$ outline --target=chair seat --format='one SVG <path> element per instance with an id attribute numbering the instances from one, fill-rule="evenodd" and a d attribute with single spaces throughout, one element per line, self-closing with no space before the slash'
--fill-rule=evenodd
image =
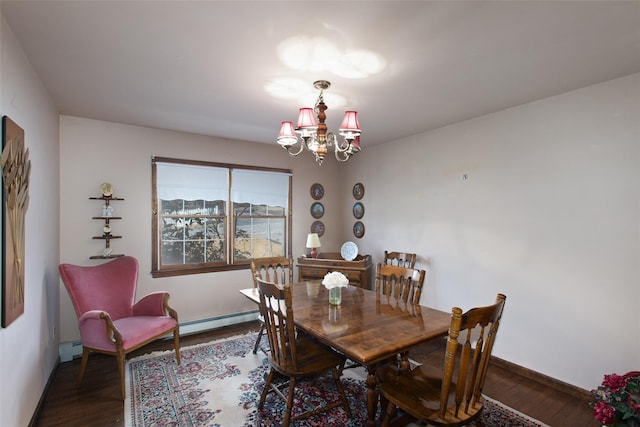
<path id="1" fill-rule="evenodd" d="M 344 363 L 346 359 L 344 356 L 332 350 L 328 347 L 306 336 L 301 336 L 296 339 L 297 358 L 297 369 L 294 369 L 290 359 L 287 366 L 272 364 L 274 368 L 281 374 L 286 376 L 303 377 L 317 375 Z"/>
<path id="2" fill-rule="evenodd" d="M 414 417 L 437 425 L 441 423 L 448 425 L 463 425 L 469 422 L 470 418 L 474 418 L 483 408 L 483 400 L 477 402 L 466 410 L 460 407 L 459 413 L 464 414 L 463 418 L 455 415 L 453 407 L 448 408 L 445 418 L 439 416 L 440 394 L 442 383 L 442 371 L 434 368 L 423 365 L 409 372 L 404 371 L 399 374 L 390 371 L 382 381 L 380 389 L 391 402 L 398 406 L 402 406 L 403 409 Z M 454 399 L 456 387 L 453 382 L 449 394 L 450 399 Z M 435 396 L 435 400 L 427 400 L 424 396 Z"/>
<path id="3" fill-rule="evenodd" d="M 114 324 L 122 334 L 123 342 L 123 347 L 126 353 L 132 348 L 138 346 L 141 342 L 145 342 L 153 339 L 164 333 L 168 332 L 175 328 L 177 323 L 174 319 L 168 316 L 136 316 L 134 317 L 129 317 L 116 320 Z"/>

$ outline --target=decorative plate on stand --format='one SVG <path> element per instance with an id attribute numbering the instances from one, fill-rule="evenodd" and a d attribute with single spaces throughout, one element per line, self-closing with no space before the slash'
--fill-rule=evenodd
<path id="1" fill-rule="evenodd" d="M 101 184 L 100 189 L 103 198 L 108 198 L 112 197 L 113 192 L 112 185 L 106 182 Z"/>
<path id="2" fill-rule="evenodd" d="M 356 244 L 354 242 L 348 241 L 343 244 L 341 248 L 341 252 L 340 252 L 343 259 L 347 261 L 351 261 L 355 259 L 357 257 L 358 253 L 358 248 Z"/>

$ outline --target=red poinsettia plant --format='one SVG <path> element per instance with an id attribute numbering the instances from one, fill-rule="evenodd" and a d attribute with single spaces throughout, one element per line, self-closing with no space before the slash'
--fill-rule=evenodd
<path id="1" fill-rule="evenodd" d="M 595 400 L 592 404 L 594 417 L 601 423 L 607 426 L 624 427 L 640 427 L 640 370 L 622 375 L 615 374 L 605 375 L 601 386 L 592 391 Z"/>

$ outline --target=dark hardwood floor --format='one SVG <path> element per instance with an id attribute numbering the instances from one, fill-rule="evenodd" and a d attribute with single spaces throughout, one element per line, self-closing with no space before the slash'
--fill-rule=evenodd
<path id="1" fill-rule="evenodd" d="M 81 389 L 75 386 L 80 363 L 79 359 L 60 364 L 56 370 L 41 405 L 39 415 L 32 426 L 57 426 L 73 427 L 78 426 L 107 427 L 124 426 L 123 413 L 123 402 L 120 398 L 119 378 L 114 357 L 91 354 Z M 597 427 L 600 425 L 593 418 L 587 401 L 551 386 L 542 384 L 502 366 L 491 365 L 484 390 L 485 394 L 510 406 L 553 427 Z M 228 327 L 202 333 L 181 337 L 181 346 L 186 346 L 224 337 L 259 330 L 257 321 Z M 439 363 L 444 347 L 444 341 L 422 346 L 411 351 L 411 357 L 417 360 Z M 128 358 L 154 351 L 172 349 L 172 340 L 159 340 L 130 354 Z"/>

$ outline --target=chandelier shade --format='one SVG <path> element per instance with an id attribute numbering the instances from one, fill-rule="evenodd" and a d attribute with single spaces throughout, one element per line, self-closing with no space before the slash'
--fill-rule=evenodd
<path id="1" fill-rule="evenodd" d="M 297 156 L 305 149 L 313 153 L 317 163 L 321 165 L 328 151 L 332 147 L 337 160 L 344 163 L 353 155 L 361 150 L 359 137 L 361 132 L 356 111 L 346 111 L 341 125 L 337 132 L 345 139 L 340 142 L 334 133 L 327 132 L 326 117 L 325 112 L 328 108 L 324 102 L 323 91 L 330 87 L 330 82 L 324 80 L 314 81 L 314 87 L 320 91 L 315 108 L 305 107 L 299 109 L 296 129 L 293 128 L 293 121 L 282 121 L 280 132 L 276 140 L 291 156 Z M 299 147 L 295 147 L 299 143 Z"/>
<path id="2" fill-rule="evenodd" d="M 295 133 L 292 122 L 288 121 L 283 121 L 282 123 L 280 132 L 277 141 L 280 145 L 285 146 L 289 146 L 294 145 L 297 141 L 297 136 Z"/>
<path id="3" fill-rule="evenodd" d="M 342 124 L 339 129 L 342 136 L 344 133 L 360 133 L 361 131 L 358 120 L 357 113 L 356 111 L 346 111 Z"/>
<path id="4" fill-rule="evenodd" d="M 314 116 L 314 112 L 312 108 L 304 107 L 305 108 L 300 108 L 299 112 L 297 125 L 297 129 L 303 129 L 314 130 L 318 128 L 318 125 Z"/>

